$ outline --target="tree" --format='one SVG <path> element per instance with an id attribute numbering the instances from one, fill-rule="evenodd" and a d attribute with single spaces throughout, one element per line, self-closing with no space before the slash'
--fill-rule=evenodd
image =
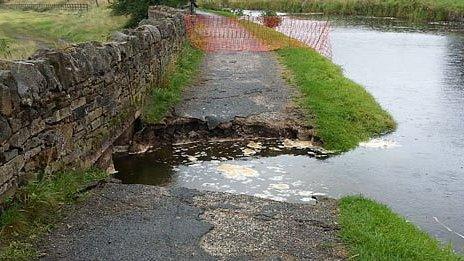
<path id="1" fill-rule="evenodd" d="M 127 25 L 128 27 L 132 27 L 137 25 L 140 21 L 147 18 L 148 12 L 148 7 L 154 5 L 164 5 L 174 7 L 180 7 L 183 5 L 187 4 L 188 0 L 116 0 L 111 6 L 115 14 L 120 15 L 130 15 L 131 17 Z"/>

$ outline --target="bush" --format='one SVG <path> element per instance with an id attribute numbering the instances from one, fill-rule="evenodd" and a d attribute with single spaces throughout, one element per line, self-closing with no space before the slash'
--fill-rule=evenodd
<path id="1" fill-rule="evenodd" d="M 276 12 L 272 10 L 265 10 L 261 12 L 261 16 L 266 17 L 273 17 L 277 16 L 277 12 Z"/>
<path id="2" fill-rule="evenodd" d="M 164 5 L 174 7 L 180 7 L 188 3 L 188 0 L 116 0 L 111 6 L 115 14 L 120 15 L 130 15 L 131 19 L 128 22 L 127 26 L 130 27 L 136 26 L 140 21 L 147 18 L 148 7 L 154 5 Z"/>

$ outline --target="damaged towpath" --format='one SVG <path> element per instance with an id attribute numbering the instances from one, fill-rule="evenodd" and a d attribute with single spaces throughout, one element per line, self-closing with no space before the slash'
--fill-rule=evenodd
<path id="1" fill-rule="evenodd" d="M 338 235 L 339 227 L 337 223 L 338 209 L 336 199 L 316 198 L 313 204 L 295 204 L 248 196 L 213 192 L 204 192 L 183 188 L 107 183 L 101 188 L 94 190 L 90 198 L 68 214 L 66 219 L 40 243 L 39 248 L 43 259 L 52 260 L 271 260 L 340 260 L 347 257 Z M 202 68 L 202 75 L 198 83 L 186 89 L 179 105 L 174 108 L 172 115 L 165 120 L 162 127 L 146 127 L 146 132 L 155 132 L 172 124 L 185 128 L 187 122 L 196 122 L 203 126 L 202 131 L 227 130 L 220 133 L 227 135 L 262 137 L 266 136 L 307 139 L 311 137 L 311 128 L 305 125 L 304 115 L 293 103 L 296 93 L 282 78 L 282 70 L 273 54 L 268 52 L 241 52 L 237 53 L 208 53 Z M 199 130 L 187 129 L 189 139 Z M 155 135 L 151 137 L 167 141 L 166 136 Z M 139 141 L 143 141 L 148 137 L 142 134 Z"/>
<path id="2" fill-rule="evenodd" d="M 230 122 L 237 118 L 248 118 L 253 117 L 267 123 L 278 122 L 289 125 L 304 125 L 304 119 L 299 115 L 291 114 L 299 112 L 293 105 L 294 92 L 281 77 L 282 71 L 273 54 L 269 52 L 239 52 L 237 53 L 213 53 L 207 54 L 202 68 L 203 73 L 199 84 L 189 87 L 184 93 L 182 101 L 175 109 L 175 116 L 186 118 L 195 118 L 207 122 L 209 127 L 213 128 L 222 123 Z"/>
<path id="3" fill-rule="evenodd" d="M 41 251 L 44 260 L 238 260 L 248 260 L 252 259 L 265 260 L 341 260 L 345 255 L 337 235 L 338 229 L 335 218 L 337 210 L 336 201 L 329 199 L 319 199 L 317 205 L 284 203 L 242 195 L 237 195 L 209 192 L 200 192 L 188 189 L 163 188 L 143 185 L 126 185 L 109 183 L 102 189 L 96 190 L 90 200 L 69 215 L 55 231 L 42 242 Z"/>
<path id="4" fill-rule="evenodd" d="M 109 183 L 93 192 L 91 198 L 68 216 L 40 245 L 40 252 L 44 254 L 43 258 L 50 260 L 233 260 L 241 259 L 276 260 L 338 260 L 344 258 L 344 249 L 338 236 L 339 228 L 336 222 L 338 214 L 337 200 L 317 197 L 314 204 L 293 204 L 248 196 L 213 192 L 202 192 L 181 188 L 163 188 L 145 185 L 130 185 L 115 183 Z M 189 88 L 183 95 L 183 101 L 175 109 L 176 117 L 191 118 L 207 122 L 209 128 L 213 129 L 241 118 L 245 121 L 252 119 L 253 123 L 300 128 L 300 113 L 292 104 L 294 93 L 280 76 L 280 68 L 271 53 L 240 53 L 236 54 L 210 54 L 205 61 L 202 82 Z"/>
<path id="5" fill-rule="evenodd" d="M 247 52 L 225 52 L 207 53 L 201 67 L 201 74 L 195 84 L 186 88 L 178 105 L 173 108 L 170 115 L 161 124 L 149 125 L 136 138 L 137 142 L 144 143 L 149 143 L 155 140 L 162 141 L 168 140 L 173 142 L 217 137 L 222 138 L 246 137 L 285 138 L 310 140 L 314 138 L 313 128 L 307 124 L 308 120 L 302 110 L 295 105 L 297 91 L 289 85 L 283 77 L 283 70 L 273 52 Z"/>

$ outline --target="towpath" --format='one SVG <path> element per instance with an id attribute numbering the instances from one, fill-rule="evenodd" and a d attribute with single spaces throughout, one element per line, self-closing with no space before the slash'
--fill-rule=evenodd
<path id="1" fill-rule="evenodd" d="M 294 130 L 296 136 L 307 137 L 311 136 L 311 128 L 306 126 L 304 114 L 298 109 L 294 102 L 296 93 L 294 89 L 290 87 L 282 77 L 282 70 L 272 52 L 248 52 L 219 52 L 207 54 L 202 66 L 202 74 L 198 83 L 186 89 L 183 94 L 182 101 L 174 109 L 174 118 L 188 118 L 206 122 L 210 129 L 219 125 L 239 121 L 242 125 L 247 123 L 281 131 L 282 133 L 289 129 Z"/>
<path id="2" fill-rule="evenodd" d="M 338 211 L 336 200 L 318 197 L 314 204 L 294 204 L 263 199 L 250 196 L 191 190 L 184 188 L 159 187 L 143 185 L 129 185 L 111 182 L 98 189 L 93 190 L 89 199 L 70 212 L 64 220 L 39 245 L 42 258 L 48 260 L 242 260 L 339 260 L 345 258 L 345 252 L 338 236 L 339 228 L 336 222 Z M 202 75 L 198 83 L 187 88 L 179 105 L 174 108 L 175 117 L 194 118 L 206 122 L 211 129 L 239 118 L 279 126 L 304 127 L 304 117 L 294 105 L 295 92 L 281 76 L 282 70 L 271 52 L 214 52 L 207 55 L 202 67 Z"/>
<path id="3" fill-rule="evenodd" d="M 164 188 L 142 185 L 126 185 L 111 183 L 94 192 L 90 199 L 67 217 L 41 244 L 40 250 L 45 260 L 248 260 L 341 260 L 344 256 L 344 251 L 337 236 L 338 228 L 336 221 L 337 208 L 335 199 L 319 199 L 317 205 L 284 203 L 242 195 L 208 192 L 202 192 L 181 188 Z"/>

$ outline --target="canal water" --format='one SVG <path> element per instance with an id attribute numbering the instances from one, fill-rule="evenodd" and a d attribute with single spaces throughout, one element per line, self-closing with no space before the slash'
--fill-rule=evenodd
<path id="1" fill-rule="evenodd" d="M 443 25 L 412 27 L 394 20 L 365 18 L 346 20 L 335 19 L 332 23 L 331 37 L 333 61 L 342 67 L 346 76 L 363 85 L 397 121 L 398 129 L 393 133 L 361 145 L 356 149 L 338 156 L 327 157 L 313 154 L 310 150 L 289 141 L 277 141 L 233 142 L 180 145 L 158 149 L 148 154 L 116 157 L 115 165 L 123 182 L 185 187 L 234 193 L 243 193 L 278 200 L 313 204 L 315 195 L 325 195 L 336 197 L 352 194 L 361 194 L 387 204 L 391 208 L 445 243 L 451 242 L 458 251 L 464 251 L 464 34 Z"/>

